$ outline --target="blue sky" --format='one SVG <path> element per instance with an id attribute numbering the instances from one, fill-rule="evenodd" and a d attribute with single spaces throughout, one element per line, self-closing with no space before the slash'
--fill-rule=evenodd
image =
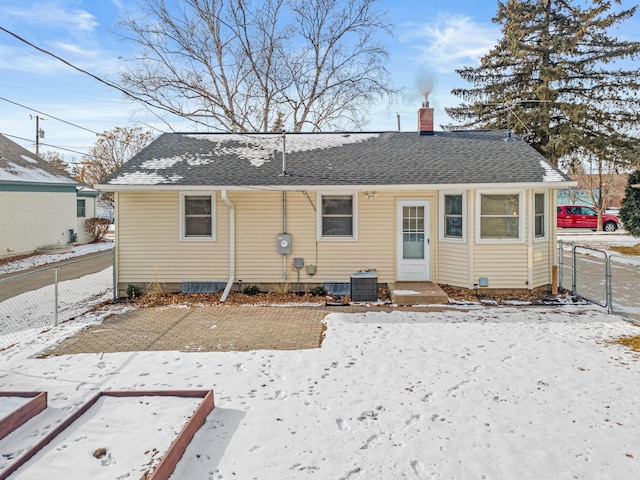
<path id="1" fill-rule="evenodd" d="M 447 123 L 444 107 L 458 104 L 458 99 L 450 94 L 451 87 L 465 85 L 454 71 L 457 67 L 477 64 L 479 58 L 493 46 L 500 34 L 498 26 L 490 22 L 496 11 L 496 1 L 460 0 L 439 1 L 427 0 L 381 0 L 380 5 L 396 28 L 394 36 L 387 41 L 391 54 L 388 66 L 396 85 L 403 88 L 405 99 L 388 111 L 385 104 L 371 110 L 368 130 L 392 130 L 396 128 L 396 113 L 400 113 L 403 130 L 416 130 L 416 111 L 421 101 L 419 80 L 428 76 L 434 84 L 429 104 L 435 108 L 436 124 Z M 83 152 L 95 142 L 95 134 L 57 120 L 53 116 L 87 129 L 99 132 L 143 120 L 166 132 L 166 126 L 156 121 L 138 105 L 124 99 L 121 93 L 28 46 L 4 32 L 0 33 L 0 132 L 27 139 L 11 139 L 33 151 L 35 140 L 35 112 L 16 105 L 13 102 L 44 112 L 46 119 L 39 124 L 46 133 L 43 143 Z M 124 4 L 135 5 L 129 0 L 50 0 L 46 1 L 2 0 L 0 26 L 102 78 L 116 80 L 129 46 L 121 43 L 112 32 L 117 19 L 124 11 Z M 617 35 L 640 40 L 640 20 L 637 14 Z M 43 145 L 40 150 L 59 150 L 69 160 L 80 155 Z M 634 3 L 625 0 L 622 5 L 629 7 Z M 176 118 L 174 127 L 181 125 Z"/>

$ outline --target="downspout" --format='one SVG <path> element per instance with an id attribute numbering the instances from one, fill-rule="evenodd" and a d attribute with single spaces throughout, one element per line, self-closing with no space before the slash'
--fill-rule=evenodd
<path id="1" fill-rule="evenodd" d="M 281 176 L 288 176 L 287 168 L 286 151 L 286 133 L 283 129 L 281 137 L 282 139 L 282 169 Z M 282 193 L 283 209 L 283 233 L 287 233 L 287 193 L 284 189 Z M 287 256 L 286 253 L 283 257 L 283 272 L 282 274 L 283 280 L 287 280 Z"/>
<path id="2" fill-rule="evenodd" d="M 235 277 L 235 207 L 228 199 L 226 190 L 222 190 L 221 195 L 223 201 L 229 208 L 229 279 L 219 302 L 225 302 L 233 285 Z"/>

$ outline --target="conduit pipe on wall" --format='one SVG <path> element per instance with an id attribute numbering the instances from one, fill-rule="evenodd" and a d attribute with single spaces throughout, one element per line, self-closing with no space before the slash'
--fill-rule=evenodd
<path id="1" fill-rule="evenodd" d="M 224 202 L 229 208 L 229 278 L 220 300 L 221 302 L 225 302 L 233 285 L 235 277 L 235 208 L 228 198 L 226 190 L 222 190 L 221 195 Z"/>

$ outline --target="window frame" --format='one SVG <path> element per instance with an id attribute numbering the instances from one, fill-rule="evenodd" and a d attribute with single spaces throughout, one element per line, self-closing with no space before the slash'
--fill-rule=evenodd
<path id="1" fill-rule="evenodd" d="M 76 206 L 77 207 L 76 214 L 76 218 L 86 218 L 86 199 L 77 198 L 76 201 L 77 201 Z M 80 208 L 82 208 L 82 215 L 79 215 L 80 210 Z M 80 206 L 80 202 L 82 203 L 82 207 L 81 207 Z"/>
<path id="2" fill-rule="evenodd" d="M 544 241 L 548 240 L 549 230 L 549 214 L 548 195 L 548 191 L 533 191 L 533 202 L 532 215 L 533 223 L 532 227 L 533 237 L 534 241 Z M 536 212 L 536 199 L 537 195 L 543 195 L 543 210 L 542 217 L 543 235 L 536 235 L 536 222 L 538 215 Z"/>
<path id="3" fill-rule="evenodd" d="M 491 244 L 512 243 L 525 243 L 525 221 L 526 213 L 524 209 L 525 193 L 523 190 L 483 190 L 476 193 L 476 239 L 477 243 Z M 481 233 L 482 221 L 482 197 L 486 195 L 518 195 L 518 237 L 491 238 L 483 238 Z"/>
<path id="4" fill-rule="evenodd" d="M 465 243 L 467 239 L 467 193 L 464 191 L 441 191 L 439 198 L 439 240 L 446 242 Z M 462 233 L 460 237 L 446 235 L 446 220 L 447 216 L 446 211 L 446 196 L 461 196 L 462 206 L 461 220 L 462 222 Z"/>
<path id="5" fill-rule="evenodd" d="M 196 242 L 203 242 L 216 241 L 216 192 L 206 191 L 189 191 L 185 192 L 180 192 L 179 201 L 179 237 L 181 241 Z M 185 210 L 187 197 L 210 197 L 211 201 L 211 236 L 190 236 L 186 235 L 186 219 L 187 219 Z"/>
<path id="6" fill-rule="evenodd" d="M 316 225 L 316 237 L 318 241 L 328 241 L 349 242 L 358 240 L 358 196 L 356 192 L 317 192 Z M 352 197 L 352 236 L 341 236 L 323 235 L 323 218 L 322 205 L 323 197 Z"/>

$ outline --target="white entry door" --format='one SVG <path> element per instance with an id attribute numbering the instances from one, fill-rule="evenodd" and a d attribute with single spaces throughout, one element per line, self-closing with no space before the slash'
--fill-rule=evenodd
<path id="1" fill-rule="evenodd" d="M 397 242 L 397 281 L 430 281 L 430 257 L 429 222 L 430 200 L 397 200 L 397 224 L 396 228 Z"/>

